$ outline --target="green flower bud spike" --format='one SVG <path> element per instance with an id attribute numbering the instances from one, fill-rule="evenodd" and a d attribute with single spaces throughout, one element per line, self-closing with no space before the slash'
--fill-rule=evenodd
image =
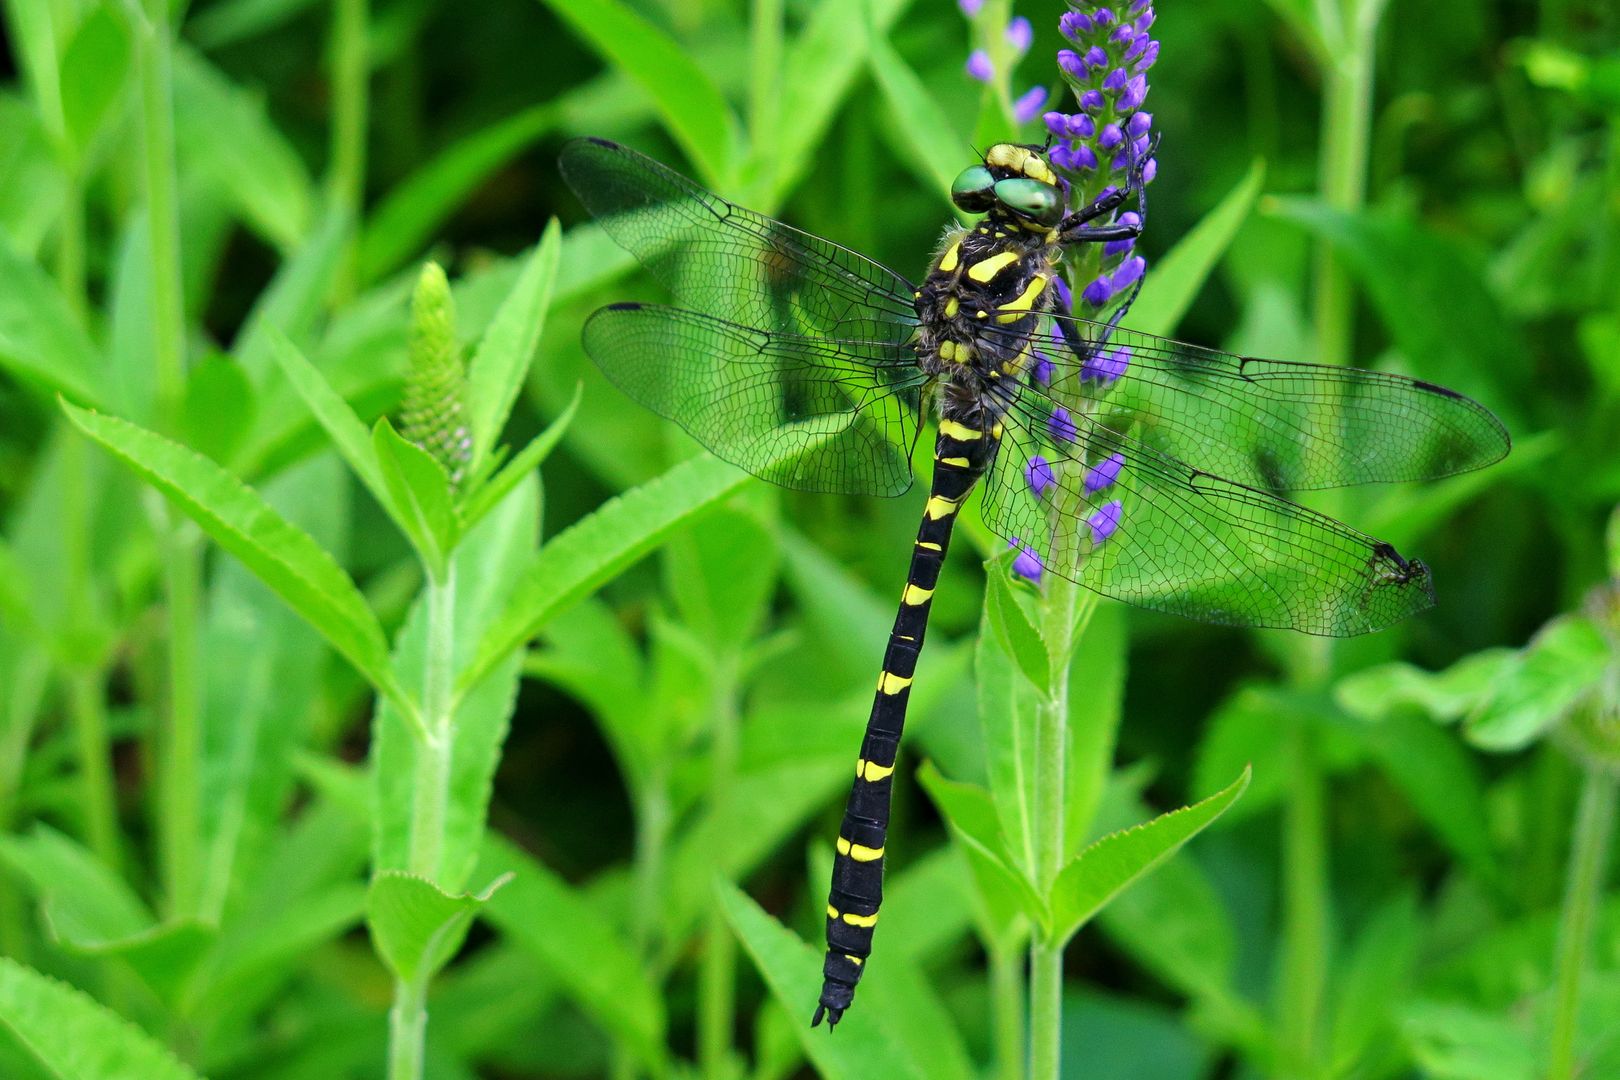
<path id="1" fill-rule="evenodd" d="M 461 482 L 471 455 L 471 439 L 464 412 L 466 370 L 456 338 L 454 305 L 446 275 L 438 264 L 425 263 L 413 295 L 408 348 L 409 362 L 400 414 L 402 436 L 427 452 L 445 468 L 454 489 Z"/>

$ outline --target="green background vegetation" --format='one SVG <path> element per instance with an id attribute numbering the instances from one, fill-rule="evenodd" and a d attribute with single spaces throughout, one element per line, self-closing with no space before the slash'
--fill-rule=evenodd
<path id="1" fill-rule="evenodd" d="M 950 213 L 944 186 L 976 145 L 1011 134 L 1001 98 L 964 78 L 971 26 L 944 0 L 198 0 L 7 0 L 0 143 L 0 1077 L 705 1077 L 1021 1077 L 1028 906 L 1007 821 L 1028 804 L 1016 718 L 1054 673 L 986 534 L 970 520 L 942 579 L 899 775 L 887 902 L 869 977 L 839 1034 L 808 1032 L 832 839 L 923 495 L 885 501 L 785 494 L 710 460 L 595 374 L 577 343 L 581 319 L 606 299 L 658 295 L 580 212 L 552 165 L 562 138 L 588 132 L 629 142 L 724 193 L 916 275 Z M 1503 466 L 1433 485 L 1335 494 L 1331 511 L 1433 566 L 1440 607 L 1381 634 L 1341 643 L 1204 627 L 1102 604 L 1087 624 L 1068 683 L 1069 850 L 1220 791 L 1222 798 L 1091 851 L 1047 894 L 1046 939 L 1066 954 L 1060 1024 L 1066 1077 L 1598 1078 L 1620 1076 L 1620 908 L 1608 840 L 1616 810 L 1620 533 L 1606 526 L 1620 488 L 1620 11 L 1600 0 L 1436 4 L 1405 0 L 1163 0 L 1149 106 L 1162 137 L 1137 327 L 1260 355 L 1384 366 L 1457 388 L 1493 407 L 1517 441 Z M 474 459 L 460 486 L 395 429 L 408 367 L 456 382 Z M 1058 3 L 1026 1 L 1037 42 L 1012 85 L 1055 84 Z"/>

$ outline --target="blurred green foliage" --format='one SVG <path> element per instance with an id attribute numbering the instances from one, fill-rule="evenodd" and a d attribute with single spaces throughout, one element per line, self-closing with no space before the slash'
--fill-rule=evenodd
<path id="1" fill-rule="evenodd" d="M 578 346 L 580 320 L 604 299 L 656 295 L 566 193 L 552 163 L 562 138 L 587 132 L 628 142 L 735 198 L 916 274 L 950 215 L 943 188 L 974 142 L 1010 134 L 1001 102 L 962 74 L 970 28 L 953 3 L 898 0 L 6 0 L 0 151 L 0 1076 L 11 1077 L 716 1077 L 1023 1076 L 1023 916 L 992 842 L 1020 788 L 1005 750 L 1031 654 L 1010 595 L 963 543 L 944 571 L 899 777 L 889 894 L 871 974 L 843 1032 L 808 1032 L 830 844 L 921 496 L 885 501 L 784 494 L 710 459 L 604 382 Z M 1123 892 L 1108 889 L 1196 832 L 1185 816 L 1101 845 L 1055 921 L 1080 930 L 1064 972 L 1066 1076 L 1503 1079 L 1620 1076 L 1620 896 L 1612 883 L 1620 685 L 1612 508 L 1620 499 L 1620 10 L 1604 0 L 1422 4 L 1407 0 L 1163 0 L 1150 101 L 1161 144 L 1139 327 L 1258 355 L 1303 359 L 1334 352 L 1455 387 L 1494 408 L 1517 440 L 1504 466 L 1430 486 L 1344 493 L 1330 509 L 1433 566 L 1440 607 L 1381 634 L 1333 646 L 1099 607 L 1076 661 L 1070 789 L 1074 845 L 1204 798 L 1199 839 Z M 399 418 L 412 341 L 411 297 L 429 258 L 448 270 L 434 347 L 467 362 L 465 483 L 379 418 Z M 1019 79 L 1051 83 L 1059 2 L 1021 0 L 1037 36 Z"/>

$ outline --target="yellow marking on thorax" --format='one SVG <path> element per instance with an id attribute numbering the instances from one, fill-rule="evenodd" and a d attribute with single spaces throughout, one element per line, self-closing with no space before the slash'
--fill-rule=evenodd
<path id="1" fill-rule="evenodd" d="M 1022 293 L 1015 299 L 997 309 L 1001 313 L 997 317 L 998 323 L 1008 323 L 1015 322 L 1030 312 L 1035 301 L 1045 289 L 1049 279 L 1045 273 L 1036 273 Z"/>
<path id="2" fill-rule="evenodd" d="M 957 267 L 959 259 L 959 252 L 961 241 L 957 240 L 948 247 L 939 262 L 938 269 L 943 272 L 949 273 L 954 271 Z"/>
<path id="3" fill-rule="evenodd" d="M 1019 253 L 1012 251 L 1005 251 L 986 258 L 970 266 L 967 271 L 968 277 L 977 282 L 988 283 L 1004 268 L 1018 261 Z"/>
<path id="4" fill-rule="evenodd" d="M 960 306 L 958 298 L 953 296 L 948 299 L 944 309 L 946 317 L 950 318 L 954 318 L 958 313 Z"/>
<path id="5" fill-rule="evenodd" d="M 981 439 L 983 432 L 969 427 L 957 421 L 947 419 L 940 422 L 939 427 L 939 433 L 959 441 L 971 441 Z"/>
<path id="6" fill-rule="evenodd" d="M 841 836 L 837 838 L 836 846 L 839 854 L 846 855 L 858 862 L 869 862 L 878 860 L 882 857 L 884 848 L 874 848 L 854 843 Z"/>
<path id="7" fill-rule="evenodd" d="M 902 598 L 903 604 L 907 606 L 918 606 L 928 602 L 934 593 L 934 589 L 925 589 L 913 584 L 908 584 Z"/>
<path id="8" fill-rule="evenodd" d="M 941 496 L 930 496 L 925 508 L 925 515 L 932 520 L 938 520 L 953 515 L 958 510 L 958 501 Z"/>
<path id="9" fill-rule="evenodd" d="M 991 432 L 992 437 L 999 440 L 1002 437 L 1004 428 L 1002 424 L 999 422 L 992 426 Z"/>
<path id="10" fill-rule="evenodd" d="M 895 696 L 910 686 L 914 679 L 901 677 L 889 672 L 885 671 L 880 674 L 878 688 L 881 693 L 887 696 Z"/>
<path id="11" fill-rule="evenodd" d="M 886 778 L 893 774 L 894 766 L 883 766 L 864 759 L 858 759 L 856 769 L 856 776 L 868 782 L 876 782 Z"/>

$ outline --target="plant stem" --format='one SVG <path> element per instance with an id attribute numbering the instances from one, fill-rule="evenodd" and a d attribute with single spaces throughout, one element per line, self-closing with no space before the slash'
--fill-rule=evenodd
<path id="1" fill-rule="evenodd" d="M 708 905 L 698 992 L 698 1056 L 703 1076 L 716 1080 L 729 1076 L 735 1020 L 735 946 L 730 929 L 717 904 Z M 715 851 L 724 851 L 720 836 L 732 824 L 738 733 L 736 664 L 733 658 L 716 659 L 711 715 L 712 721 L 710 829 Z M 721 866 L 718 871 L 729 878 L 729 867 Z"/>
<path id="2" fill-rule="evenodd" d="M 1374 18 L 1362 19 L 1359 0 L 1346 0 L 1341 18 L 1344 46 L 1332 52 L 1332 59 L 1323 71 L 1322 136 L 1319 165 L 1319 193 L 1324 203 L 1335 210 L 1358 211 L 1365 204 L 1374 70 L 1374 44 L 1377 22 Z M 1348 276 L 1328 240 L 1321 240 L 1317 247 L 1315 311 L 1318 363 L 1344 364 L 1349 361 L 1352 329 L 1353 295 Z"/>
<path id="3" fill-rule="evenodd" d="M 427 627 L 423 683 L 423 716 L 427 735 L 418 745 L 411 836 L 410 865 L 412 872 L 436 881 L 439 876 L 447 814 L 454 728 L 454 623 L 456 600 L 456 570 L 453 560 L 448 563 L 442 581 L 429 577 L 426 585 Z"/>
<path id="4" fill-rule="evenodd" d="M 145 16 L 138 33 L 144 181 L 147 202 L 158 397 L 164 409 L 164 421 L 174 423 L 185 388 L 184 317 L 181 269 L 179 260 L 180 240 L 172 106 L 171 42 L 167 0 L 144 0 Z"/>
<path id="5" fill-rule="evenodd" d="M 58 221 L 58 234 L 55 255 L 55 269 L 57 281 L 62 294 L 81 321 L 87 315 L 84 199 L 82 178 L 75 173 L 67 179 L 64 187 L 62 208 Z"/>
<path id="6" fill-rule="evenodd" d="M 1567 882 L 1559 923 L 1555 1008 L 1550 1043 L 1548 1080 L 1571 1080 L 1578 1075 L 1575 1047 L 1578 1028 L 1582 976 L 1591 941 L 1592 929 L 1601 899 L 1620 778 L 1600 764 L 1589 763 L 1585 766 L 1583 783 L 1572 842 Z"/>
<path id="7" fill-rule="evenodd" d="M 1034 753 L 1033 841 L 1035 886 L 1038 896 L 1050 897 L 1066 853 L 1066 768 L 1069 749 L 1069 673 L 1074 647 L 1079 587 L 1065 577 L 1050 574 L 1043 602 L 1043 635 L 1052 664 L 1051 689 L 1037 708 Z M 1062 966 L 1065 941 L 1037 928 L 1032 936 L 1030 951 L 1030 1080 L 1056 1080 L 1061 1070 Z M 1056 550 L 1079 550 L 1060 539 Z"/>
<path id="8" fill-rule="evenodd" d="M 79 669 L 68 676 L 69 705 L 73 721 L 87 836 L 90 848 L 106 867 L 116 871 L 120 866 L 119 837 L 117 821 L 115 786 L 111 768 L 111 754 L 107 729 L 101 673 L 95 669 Z"/>
<path id="9" fill-rule="evenodd" d="M 768 139 L 776 127 L 781 79 L 783 32 L 783 0 L 751 0 L 750 41 L 749 125 L 752 138 L 756 144 Z M 768 168 L 771 162 L 763 162 Z"/>
<path id="10" fill-rule="evenodd" d="M 1022 976 L 1021 949 L 996 942 L 988 944 L 995 1066 L 993 1075 L 1000 1080 L 1024 1080 L 1024 1053 L 1023 1047 L 1024 1023 L 1020 982 Z"/>
<path id="11" fill-rule="evenodd" d="M 399 979 L 395 984 L 395 996 L 389 1015 L 389 1043 L 388 1080 L 420 1080 L 424 1075 L 425 1035 L 427 1018 L 426 1003 L 426 985 L 422 982 Z"/>
<path id="12" fill-rule="evenodd" d="M 333 203 L 356 220 L 364 200 L 366 142 L 370 64 L 367 42 L 368 0 L 335 0 L 331 33 L 331 120 L 328 193 Z M 354 247 L 351 243 L 345 256 L 337 290 L 340 297 L 351 291 L 354 285 Z"/>
<path id="13" fill-rule="evenodd" d="M 1284 809 L 1283 840 L 1284 846 L 1283 919 L 1284 947 L 1279 1006 L 1279 1023 L 1282 1051 L 1278 1075 L 1296 1078 L 1318 1075 L 1318 1030 L 1328 966 L 1325 827 L 1323 817 L 1324 787 L 1308 718 L 1293 715 L 1287 719 L 1288 789 Z"/>

